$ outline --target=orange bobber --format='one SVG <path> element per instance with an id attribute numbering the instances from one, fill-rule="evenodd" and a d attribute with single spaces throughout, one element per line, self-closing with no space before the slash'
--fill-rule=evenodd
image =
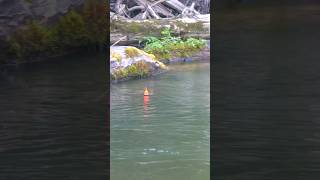
<path id="1" fill-rule="evenodd" d="M 149 96 L 149 92 L 147 88 L 145 88 L 144 91 L 144 96 Z"/>

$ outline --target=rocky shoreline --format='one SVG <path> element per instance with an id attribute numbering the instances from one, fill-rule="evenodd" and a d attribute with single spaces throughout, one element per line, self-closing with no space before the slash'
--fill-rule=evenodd
<path id="1" fill-rule="evenodd" d="M 154 76 L 159 75 L 166 72 L 170 69 L 170 64 L 176 63 L 180 63 L 198 61 L 205 61 L 209 60 L 210 54 L 210 47 L 208 44 L 207 46 L 197 53 L 196 53 L 189 57 L 174 57 L 169 60 L 161 61 L 156 60 L 152 54 L 148 54 L 141 50 L 132 46 L 118 46 L 110 47 L 110 67 L 111 83 L 116 83 L 123 82 L 135 79 L 139 79 L 146 78 Z M 136 51 L 130 55 L 128 57 L 128 51 Z M 140 62 L 140 66 L 144 68 L 137 68 L 136 64 Z M 145 71 L 146 73 L 142 75 L 141 72 Z M 133 69 L 135 70 L 130 70 L 130 68 Z M 136 70 L 137 72 L 133 71 Z"/>

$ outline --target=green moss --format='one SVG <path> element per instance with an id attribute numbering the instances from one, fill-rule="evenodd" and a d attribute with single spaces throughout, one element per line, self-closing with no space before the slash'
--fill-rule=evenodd
<path id="1" fill-rule="evenodd" d="M 127 68 L 128 74 L 132 75 L 133 76 L 137 75 L 138 74 L 138 70 L 136 66 L 134 65 L 132 65 Z"/>
<path id="2" fill-rule="evenodd" d="M 111 53 L 111 58 L 115 58 L 120 64 L 122 60 L 122 57 L 120 53 L 112 52 Z"/>
<path id="3" fill-rule="evenodd" d="M 58 39 L 61 45 L 67 47 L 75 47 L 80 46 L 86 43 L 87 41 L 86 36 L 87 38 L 85 23 L 83 18 L 80 14 L 73 10 L 71 10 L 67 15 L 60 19 L 58 23 L 56 28 Z"/>
<path id="4" fill-rule="evenodd" d="M 114 80 L 118 80 L 127 78 L 131 78 L 138 79 L 147 77 L 151 75 L 151 73 L 150 66 L 146 63 L 142 61 L 139 61 L 126 68 L 122 68 L 114 71 L 111 75 L 111 79 Z"/>
<path id="5" fill-rule="evenodd" d="M 112 20 L 110 23 L 110 32 L 120 32 L 130 34 L 134 33 L 135 34 L 143 33 L 145 35 L 159 35 L 159 28 L 157 27 L 158 23 L 156 22 L 151 21 L 139 22 L 134 21 L 128 22 L 121 21 L 117 20 Z"/>
<path id="6" fill-rule="evenodd" d="M 126 34 L 142 34 L 145 36 L 157 36 L 157 37 L 161 36 L 159 29 L 162 27 L 170 25 L 171 29 L 175 28 L 173 27 L 178 27 L 177 32 L 185 33 L 190 32 L 204 32 L 208 30 L 203 27 L 203 22 L 186 23 L 182 21 L 178 20 L 174 21 L 156 20 L 141 21 L 137 22 L 138 21 L 130 21 L 112 20 L 110 23 L 110 32 L 120 32 Z"/>
<path id="7" fill-rule="evenodd" d="M 138 61 L 138 62 L 133 65 L 136 67 L 136 68 L 138 72 L 137 73 L 138 77 L 142 78 L 145 77 L 149 76 L 151 72 L 150 71 L 150 67 L 147 65 L 148 64 L 142 61 Z"/>
<path id="8" fill-rule="evenodd" d="M 128 71 L 125 69 L 121 69 L 114 71 L 111 75 L 111 79 L 114 80 L 116 80 L 126 78 L 128 77 Z"/>
<path id="9" fill-rule="evenodd" d="M 49 49 L 51 41 L 50 36 L 49 30 L 35 21 L 31 22 L 29 22 L 25 27 L 20 29 L 16 31 L 15 35 L 8 40 L 10 48 L 9 52 L 17 57 L 24 57 L 42 53 Z"/>
<path id="10" fill-rule="evenodd" d="M 142 54 L 141 50 L 138 49 L 134 47 L 128 47 L 125 49 L 125 53 L 127 57 L 128 58 L 132 58 L 136 57 L 141 54 Z"/>
<path id="11" fill-rule="evenodd" d="M 139 62 L 135 63 L 130 66 L 126 68 L 127 73 L 128 71 L 128 76 L 132 77 L 133 78 L 141 78 L 148 77 L 151 73 L 150 68 L 148 64 L 142 61 L 137 61 Z"/>
<path id="12" fill-rule="evenodd" d="M 176 21 L 175 24 L 176 26 L 186 32 L 201 32 L 205 31 L 204 26 L 203 28 L 203 23 L 201 22 L 189 23 L 185 23 L 181 21 Z"/>

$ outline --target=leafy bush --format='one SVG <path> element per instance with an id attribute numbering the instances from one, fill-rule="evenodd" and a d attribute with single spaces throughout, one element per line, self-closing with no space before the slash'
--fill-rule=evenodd
<path id="1" fill-rule="evenodd" d="M 24 57 L 29 56 L 46 51 L 48 49 L 50 42 L 49 34 L 48 29 L 36 22 L 29 22 L 25 27 L 17 30 L 13 37 L 9 40 L 10 48 L 10 53 L 12 53 L 18 57 Z"/>
<path id="2" fill-rule="evenodd" d="M 86 24 L 87 35 L 89 43 L 92 44 L 103 44 L 107 42 L 107 38 L 108 32 L 107 30 L 108 24 L 107 22 L 109 17 L 105 14 L 108 12 L 107 5 L 108 4 L 104 2 L 106 1 L 91 0 L 87 0 L 81 13 Z"/>
<path id="3" fill-rule="evenodd" d="M 205 41 L 200 39 L 190 38 L 183 40 L 179 37 L 172 37 L 170 28 L 165 28 L 161 33 L 162 37 L 159 39 L 155 37 L 148 37 L 144 38 L 143 42 L 145 45 L 144 50 L 148 53 L 155 54 L 156 58 L 161 60 L 165 60 L 169 59 L 173 57 L 188 57 L 190 56 L 201 49 L 205 46 Z"/>
<path id="4" fill-rule="evenodd" d="M 107 39 L 107 16 L 105 15 L 107 11 L 107 6 L 104 1 L 96 0 L 86 0 L 83 9 L 79 11 L 71 10 L 50 28 L 35 21 L 27 23 L 24 27 L 18 28 L 11 38 L 9 39 L 8 43 L 10 47 L 9 54 L 14 57 L 19 59 L 37 56 L 40 54 L 54 55 L 66 52 L 71 49 L 75 48 L 86 47 L 88 48 L 92 46 L 96 48 L 97 46 L 105 43 Z"/>
<path id="5" fill-rule="evenodd" d="M 60 45 L 64 47 L 77 47 L 86 44 L 86 30 L 85 23 L 82 16 L 78 13 L 73 10 L 71 10 L 67 15 L 60 19 L 60 20 L 55 28 L 57 34 L 56 34 L 60 42 Z"/>

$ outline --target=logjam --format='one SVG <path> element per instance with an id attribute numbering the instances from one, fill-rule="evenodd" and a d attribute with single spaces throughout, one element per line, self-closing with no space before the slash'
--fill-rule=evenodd
<path id="1" fill-rule="evenodd" d="M 195 18 L 195 19 L 199 18 L 200 13 L 195 9 L 195 2 L 191 2 L 191 6 L 187 6 L 178 0 L 122 0 L 117 0 L 111 9 L 117 16 L 121 16 L 125 18 L 138 20 L 151 19 L 174 18 Z M 188 0 L 187 4 L 190 2 Z"/>

